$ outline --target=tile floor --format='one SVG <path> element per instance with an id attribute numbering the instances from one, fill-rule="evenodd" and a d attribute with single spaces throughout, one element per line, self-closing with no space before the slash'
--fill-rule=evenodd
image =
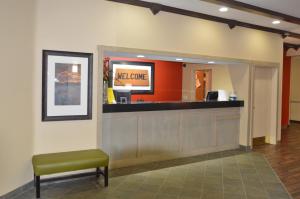
<path id="1" fill-rule="evenodd" d="M 287 128 L 282 130 L 282 137 L 280 142 L 276 145 L 265 144 L 261 144 L 257 146 L 254 146 L 254 151 L 258 152 L 264 155 L 269 162 L 272 167 L 280 178 L 294 199 L 300 199 L 300 139 L 300 124 L 295 123 L 291 123 L 291 125 Z"/>
<path id="2" fill-rule="evenodd" d="M 263 156 L 258 153 L 247 153 L 236 151 L 217 153 L 194 157 L 168 161 L 114 170 L 112 170 L 108 189 L 103 187 L 103 179 L 97 180 L 93 177 L 65 182 L 42 185 L 41 190 L 41 194 L 42 198 L 53 199 L 130 199 L 215 199 L 288 199 L 290 197 L 286 190 Z M 35 192 L 33 188 L 15 198 L 18 199 L 28 199 L 35 198 Z"/>

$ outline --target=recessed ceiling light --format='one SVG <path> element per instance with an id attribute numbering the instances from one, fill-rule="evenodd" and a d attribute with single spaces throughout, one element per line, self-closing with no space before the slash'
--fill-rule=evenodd
<path id="1" fill-rule="evenodd" d="M 146 56 L 142 55 L 137 55 L 138 58 L 144 58 Z"/>
<path id="2" fill-rule="evenodd" d="M 221 12 L 227 12 L 228 11 L 228 7 L 222 7 L 218 10 Z"/>
<path id="3" fill-rule="evenodd" d="M 183 61 L 183 59 L 181 58 L 176 58 L 176 61 Z"/>
<path id="4" fill-rule="evenodd" d="M 208 64 L 214 64 L 216 62 L 212 61 L 209 61 Z"/>
<path id="5" fill-rule="evenodd" d="M 275 20 L 271 23 L 275 25 L 282 23 L 278 20 Z"/>

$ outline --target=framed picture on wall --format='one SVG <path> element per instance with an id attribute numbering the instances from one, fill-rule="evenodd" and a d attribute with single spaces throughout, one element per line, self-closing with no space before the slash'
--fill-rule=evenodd
<path id="1" fill-rule="evenodd" d="M 154 94 L 154 76 L 155 64 L 151 62 L 141 62 L 121 61 L 110 61 L 111 81 L 110 83 L 114 91 L 131 91 L 132 94 Z"/>
<path id="2" fill-rule="evenodd" d="M 61 51 L 43 50 L 43 60 L 42 83 L 42 121 L 52 121 L 75 120 L 87 120 L 92 118 L 92 74 L 93 54 L 89 53 L 71 52 Z"/>

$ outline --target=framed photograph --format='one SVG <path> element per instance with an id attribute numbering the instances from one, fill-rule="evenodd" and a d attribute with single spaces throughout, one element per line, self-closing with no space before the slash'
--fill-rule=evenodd
<path id="1" fill-rule="evenodd" d="M 42 84 L 42 121 L 52 121 L 75 120 L 87 120 L 92 118 L 92 74 L 93 54 L 89 53 L 70 52 L 62 51 L 43 50 L 43 61 Z"/>
<path id="2" fill-rule="evenodd" d="M 142 62 L 120 61 L 111 61 L 110 64 L 111 85 L 113 90 L 120 91 L 126 91 L 130 90 L 132 94 L 154 94 L 154 71 L 155 67 L 154 63 L 148 62 Z"/>

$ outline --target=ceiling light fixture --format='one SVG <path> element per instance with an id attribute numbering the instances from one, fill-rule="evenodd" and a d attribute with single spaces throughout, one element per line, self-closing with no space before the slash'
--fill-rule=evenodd
<path id="1" fill-rule="evenodd" d="M 278 20 L 275 20 L 271 23 L 275 25 L 282 23 Z"/>
<path id="2" fill-rule="evenodd" d="M 221 12 L 227 12 L 229 10 L 228 7 L 222 7 L 218 10 Z"/>
<path id="3" fill-rule="evenodd" d="M 208 64 L 214 64 L 216 62 L 212 61 L 209 61 Z"/>
<path id="4" fill-rule="evenodd" d="M 144 58 L 146 56 L 142 55 L 137 55 L 138 58 Z"/>
<path id="5" fill-rule="evenodd" d="M 176 58 L 176 61 L 183 61 L 183 59 L 181 58 Z"/>

